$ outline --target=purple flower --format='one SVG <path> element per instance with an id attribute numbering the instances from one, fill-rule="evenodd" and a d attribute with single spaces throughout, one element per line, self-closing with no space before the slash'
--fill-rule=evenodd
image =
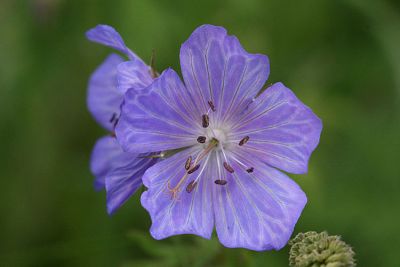
<path id="1" fill-rule="evenodd" d="M 140 187 L 142 183 L 141 179 L 146 169 L 155 163 L 154 159 L 135 153 L 128 153 L 123 151 L 115 138 L 114 129 L 118 122 L 125 92 L 130 88 L 140 94 L 153 80 L 149 67 L 138 57 L 130 50 L 126 47 L 121 37 L 112 27 L 104 25 L 99 25 L 86 33 L 88 39 L 95 42 L 111 47 L 125 54 L 131 60 L 124 62 L 123 58 L 115 54 L 111 54 L 95 71 L 92 75 L 89 82 L 87 103 L 89 110 L 98 123 L 111 133 L 110 135 L 100 138 L 95 145 L 91 157 L 91 171 L 96 178 L 94 182 L 95 189 L 99 190 L 105 187 L 107 194 L 107 210 L 110 215 L 117 209 Z"/>
<path id="2" fill-rule="evenodd" d="M 306 202 L 306 196 L 299 186 L 278 169 L 293 173 L 305 173 L 310 155 L 317 146 L 322 128 L 321 120 L 287 88 L 281 83 L 274 84 L 257 97 L 269 74 L 269 61 L 265 55 L 246 53 L 236 37 L 227 35 L 225 28 L 208 25 L 204 25 L 195 30 L 181 48 L 180 57 L 181 68 L 185 85 L 171 68 L 167 70 L 148 87 L 146 94 L 138 95 L 133 90 L 127 91 L 120 121 L 116 129 L 116 134 L 124 150 L 136 153 L 182 149 L 178 153 L 157 163 L 145 172 L 142 183 L 149 189 L 142 194 L 141 202 L 150 214 L 152 221 L 151 233 L 154 238 L 160 239 L 179 234 L 194 234 L 210 239 L 215 224 L 217 234 L 221 243 L 227 247 L 242 247 L 254 250 L 280 249 L 286 244 Z"/>

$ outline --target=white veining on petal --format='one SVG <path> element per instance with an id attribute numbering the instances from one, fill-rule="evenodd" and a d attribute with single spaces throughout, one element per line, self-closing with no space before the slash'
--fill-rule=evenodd
<path id="1" fill-rule="evenodd" d="M 198 91 L 200 94 L 200 98 L 202 102 L 205 111 L 206 109 L 207 111 L 207 107 L 205 98 L 199 84 L 197 76 L 194 70 L 193 61 L 193 57 L 192 52 L 193 51 L 189 50 L 190 55 L 190 59 L 191 67 L 192 74 L 195 80 L 197 85 Z"/>
<path id="2" fill-rule="evenodd" d="M 236 101 L 236 99 L 238 92 L 242 85 L 243 81 L 244 78 L 247 70 L 247 60 L 245 64 L 244 71 L 242 73 L 240 80 L 237 86 L 236 87 L 233 97 L 228 108 L 225 112 L 226 115 L 223 117 L 222 122 L 223 124 L 226 121 L 228 113 L 229 115 L 230 113 L 230 111 L 234 102 Z"/>
<path id="3" fill-rule="evenodd" d="M 173 125 L 179 128 L 180 129 L 190 133 L 194 133 L 195 130 L 184 125 L 180 123 L 178 123 L 174 120 L 170 120 L 164 117 L 164 118 L 159 117 L 156 113 L 150 111 L 140 103 L 137 103 L 138 108 L 139 107 L 149 115 L 154 118 L 158 120 L 166 122 L 171 125 Z"/>
<path id="4" fill-rule="evenodd" d="M 214 101 L 213 92 L 211 84 L 211 76 L 209 71 L 208 56 L 210 46 L 211 42 L 210 40 L 209 40 L 206 46 L 206 49 L 204 54 L 205 60 L 206 69 L 207 73 L 208 81 L 209 92 L 211 100 L 212 101 Z"/>
<path id="5" fill-rule="evenodd" d="M 266 110 L 264 110 L 260 113 L 254 116 L 249 119 L 248 119 L 243 122 L 244 118 L 245 120 L 247 116 L 243 116 L 240 120 L 237 121 L 233 129 L 234 129 L 245 126 L 246 125 L 252 121 L 264 115 L 278 107 L 287 103 L 287 101 L 283 101 L 278 103 L 277 103 L 272 106 Z"/>
<path id="6" fill-rule="evenodd" d="M 191 218 L 193 209 L 194 201 L 196 195 L 198 191 L 199 186 L 196 186 L 195 190 L 190 193 L 192 193 L 195 195 L 192 197 L 188 216 L 187 215 L 186 225 L 188 224 Z M 194 179 L 195 183 L 200 178 L 207 166 L 208 161 L 211 155 L 212 154 L 209 154 L 200 172 L 196 178 Z M 205 186 L 204 181 L 203 182 L 203 186 Z M 204 178 L 203 180 L 205 180 Z"/>

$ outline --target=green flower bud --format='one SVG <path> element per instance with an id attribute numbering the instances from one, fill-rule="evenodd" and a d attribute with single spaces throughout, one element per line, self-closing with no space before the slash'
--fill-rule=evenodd
<path id="1" fill-rule="evenodd" d="M 329 236 L 327 232 L 318 233 L 313 231 L 304 233 L 300 233 L 293 239 L 289 241 L 289 246 L 291 246 L 289 257 L 289 264 L 293 267 L 351 267 L 355 266 L 354 253 L 351 247 L 341 240 L 340 236 Z"/>

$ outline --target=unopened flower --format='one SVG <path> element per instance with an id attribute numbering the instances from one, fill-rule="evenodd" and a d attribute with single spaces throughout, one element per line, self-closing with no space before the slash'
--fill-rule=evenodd
<path id="1" fill-rule="evenodd" d="M 116 129 L 116 134 L 123 148 L 133 153 L 140 153 L 178 149 L 182 150 L 170 157 L 157 163 L 146 171 L 143 177 L 144 184 L 148 189 L 141 197 L 142 204 L 151 215 L 152 225 L 150 232 L 154 238 L 160 239 L 179 234 L 194 234 L 210 239 L 214 226 L 222 244 L 228 247 L 242 247 L 254 250 L 280 249 L 286 244 L 306 202 L 306 196 L 297 184 L 276 168 L 293 173 L 306 173 L 310 155 L 318 144 L 322 125 L 320 119 L 287 88 L 281 83 L 274 84 L 257 97 L 269 74 L 269 62 L 266 56 L 258 54 L 250 54 L 243 49 L 236 37 L 227 35 L 225 28 L 208 25 L 204 25 L 195 30 L 181 48 L 180 55 L 181 68 L 185 84 L 180 79 L 176 72 L 171 69 L 166 70 L 149 87 L 146 94 L 137 94 L 132 89 L 126 93 L 121 117 Z"/>
<path id="2" fill-rule="evenodd" d="M 291 247 L 289 260 L 290 266 L 295 267 L 350 267 L 355 266 L 354 253 L 351 247 L 341 240 L 340 236 L 329 236 L 327 232 L 318 233 L 313 231 L 310 232 L 300 233 L 293 239 L 288 242 Z"/>
<path id="3" fill-rule="evenodd" d="M 111 54 L 95 71 L 92 75 L 89 82 L 88 89 L 87 105 L 90 112 L 100 125 L 109 131 L 110 135 L 100 138 L 97 142 L 93 150 L 91 158 L 91 170 L 96 178 L 94 184 L 95 188 L 99 190 L 105 187 L 107 194 L 107 209 L 110 214 L 120 207 L 142 184 L 141 178 L 145 170 L 156 162 L 154 159 L 135 153 L 127 153 L 122 150 L 115 137 L 114 129 L 118 122 L 125 92 L 129 89 L 135 90 L 139 93 L 152 83 L 153 79 L 150 67 L 145 64 L 142 60 L 126 47 L 121 37 L 112 27 L 104 25 L 99 25 L 86 33 L 88 39 L 95 42 L 111 47 L 121 52 L 131 61 L 127 61 L 117 54 Z M 121 63 L 124 66 L 123 75 L 119 75 L 118 67 Z M 124 77 L 130 77 L 129 81 L 125 80 Z"/>

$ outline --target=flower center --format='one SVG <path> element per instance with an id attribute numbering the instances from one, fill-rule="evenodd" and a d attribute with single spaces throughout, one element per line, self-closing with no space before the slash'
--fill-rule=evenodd
<path id="1" fill-rule="evenodd" d="M 216 139 L 218 142 L 218 146 L 215 148 L 219 150 L 221 149 L 221 145 L 225 150 L 228 140 L 228 136 L 227 138 L 226 130 L 219 128 L 212 129 L 210 126 L 208 129 L 207 127 L 206 134 L 207 140 L 209 140 Z"/>
<path id="2" fill-rule="evenodd" d="M 227 153 L 236 146 L 240 147 L 247 143 L 251 137 L 245 136 L 240 140 L 232 140 L 228 137 L 229 135 L 230 128 L 219 124 L 212 120 L 212 115 L 210 120 L 210 111 L 215 112 L 216 108 L 212 101 L 208 101 L 210 108 L 207 112 L 201 116 L 201 124 L 203 128 L 202 135 L 197 136 L 197 142 L 201 144 L 201 148 L 196 157 L 189 156 L 184 163 L 185 172 L 183 176 L 175 186 L 171 186 L 169 181 L 167 187 L 172 199 L 176 199 L 181 189 L 181 187 L 189 176 L 194 178 L 186 185 L 186 190 L 189 194 L 196 188 L 198 181 L 210 160 L 216 161 L 218 172 L 217 177 L 213 177 L 216 185 L 227 185 L 227 175 L 225 172 L 232 174 L 235 170 L 230 163 L 230 161 L 237 163 L 240 168 L 244 168 L 248 173 L 252 173 L 255 169 L 247 165 L 234 156 Z"/>

